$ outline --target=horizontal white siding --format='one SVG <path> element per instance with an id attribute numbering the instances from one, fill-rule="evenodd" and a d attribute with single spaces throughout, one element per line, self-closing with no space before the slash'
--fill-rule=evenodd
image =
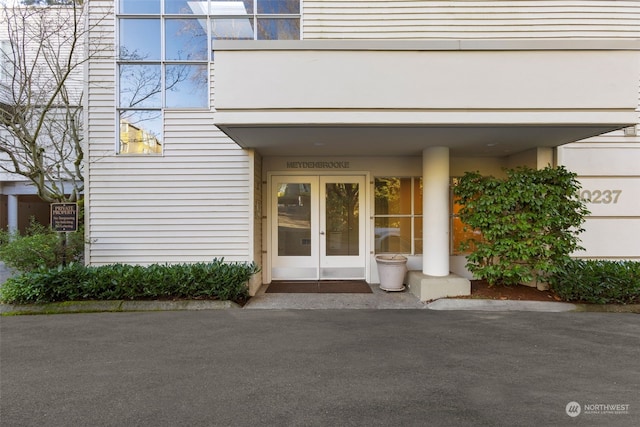
<path id="1" fill-rule="evenodd" d="M 92 263 L 126 262 L 133 263 L 208 261 L 217 256 L 230 260 L 249 260 L 249 222 L 251 218 L 248 210 L 251 185 L 248 177 L 249 161 L 245 153 L 213 126 L 210 112 L 166 112 L 165 119 L 164 156 L 132 157 L 111 155 L 91 164 L 90 204 L 91 208 L 90 229 Z M 209 121 L 209 130 L 198 124 L 199 130 L 189 130 L 185 124 Z"/>
<path id="2" fill-rule="evenodd" d="M 593 0 L 571 1 L 546 0 L 540 1 L 486 1 L 474 0 L 452 1 L 378 1 L 358 0 L 354 1 L 328 0 L 304 1 L 303 32 L 305 39 L 462 39 L 479 38 L 483 39 L 504 38 L 634 38 L 640 37 L 640 1 L 597 1 Z"/>
<path id="3" fill-rule="evenodd" d="M 230 261 L 258 260 L 261 217 L 253 217 L 254 200 L 260 201 L 259 162 L 252 166 L 253 158 L 213 126 L 213 113 L 206 111 L 170 111 L 166 113 L 163 156 L 115 156 L 116 137 L 114 34 L 114 19 L 111 13 L 92 36 L 91 42 L 101 44 L 104 58 L 92 60 L 88 71 L 87 154 L 87 227 L 89 240 L 88 261 L 94 265 L 122 262 L 137 264 L 204 261 L 220 256 Z M 305 39 L 394 39 L 547 38 L 640 38 L 640 1 L 303 1 L 303 33 Z M 110 1 L 92 0 L 93 24 L 104 17 L 98 8 L 113 11 L 114 3 Z M 620 132 L 607 138 L 624 138 Z"/>
<path id="4" fill-rule="evenodd" d="M 87 219 L 88 236 L 91 241 L 88 256 L 89 263 L 96 265 L 119 262 L 137 264 L 209 261 L 216 257 L 223 257 L 228 261 L 245 261 L 253 258 L 250 248 L 250 223 L 252 216 L 249 210 L 252 187 L 250 176 L 250 157 L 213 125 L 213 113 L 207 110 L 185 110 L 165 111 L 164 142 L 163 156 L 116 156 L 115 62 L 112 55 L 101 61 L 93 61 L 89 69 L 89 108 L 87 114 L 89 122 L 88 214 Z M 113 43 L 113 18 L 104 23 L 104 34 L 100 35 L 102 44 Z"/>

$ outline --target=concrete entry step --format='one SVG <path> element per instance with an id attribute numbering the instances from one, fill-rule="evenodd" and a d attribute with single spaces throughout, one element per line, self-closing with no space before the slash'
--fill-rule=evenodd
<path id="1" fill-rule="evenodd" d="M 263 285 L 244 307 L 244 309 L 425 309 L 426 305 L 418 300 L 415 296 L 407 291 L 401 292 L 386 292 L 380 289 L 377 284 L 370 284 L 371 293 L 267 293 L 268 285 Z"/>

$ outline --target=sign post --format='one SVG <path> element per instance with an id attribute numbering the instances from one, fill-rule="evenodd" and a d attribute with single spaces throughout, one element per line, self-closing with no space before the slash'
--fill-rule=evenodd
<path id="1" fill-rule="evenodd" d="M 68 232 L 76 232 L 78 228 L 78 208 L 77 203 L 51 203 L 51 226 L 54 231 L 65 234 L 60 236 L 62 245 L 62 265 L 66 267 L 66 261 L 67 239 Z"/>

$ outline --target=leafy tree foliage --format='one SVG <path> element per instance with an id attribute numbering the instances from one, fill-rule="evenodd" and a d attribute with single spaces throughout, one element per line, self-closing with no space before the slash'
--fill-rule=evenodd
<path id="1" fill-rule="evenodd" d="M 547 277 L 554 272 L 569 258 L 569 254 L 581 249 L 578 236 L 588 211 L 578 195 L 580 187 L 575 174 L 568 171 L 563 167 L 549 167 L 539 170 L 523 167 L 506 170 L 506 178 L 502 179 L 491 176 L 483 176 L 476 172 L 467 172 L 454 188 L 454 193 L 462 205 L 459 215 L 464 224 L 482 233 L 481 241 L 464 241 L 465 249 L 473 245 L 475 249 L 467 257 L 467 268 L 478 277 L 486 280 L 491 284 L 513 285 L 521 283 L 546 281 Z"/>

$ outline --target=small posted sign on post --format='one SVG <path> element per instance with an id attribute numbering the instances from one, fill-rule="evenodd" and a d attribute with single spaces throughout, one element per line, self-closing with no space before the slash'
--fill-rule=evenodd
<path id="1" fill-rule="evenodd" d="M 59 232 L 74 232 L 78 230 L 78 212 L 77 203 L 51 203 L 51 226 L 54 231 Z"/>

